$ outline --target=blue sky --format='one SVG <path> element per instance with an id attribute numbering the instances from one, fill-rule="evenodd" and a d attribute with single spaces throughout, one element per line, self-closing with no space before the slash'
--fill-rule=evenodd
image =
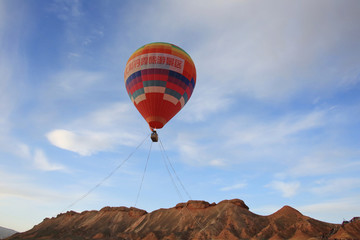
<path id="1" fill-rule="evenodd" d="M 124 86 L 123 71 L 130 54 L 144 44 L 158 41 L 175 43 L 190 54 L 197 68 L 197 84 L 189 103 L 158 133 L 179 177 L 192 199 L 218 202 L 224 199 L 241 198 L 256 214 L 267 215 L 286 205 L 294 207 L 306 215 L 323 221 L 339 223 L 360 214 L 360 24 L 360 4 L 358 0 L 281 1 L 237 0 L 219 1 L 215 0 L 149 1 L 1 0 L 0 8 L 0 225 L 20 231 L 27 230 L 47 217 L 56 216 L 102 180 L 125 159 L 149 133 L 149 128 L 130 101 Z M 136 199 L 150 145 L 148 139 L 123 166 L 92 193 L 71 207 L 75 211 L 99 209 L 105 206 L 135 206 L 148 211 L 172 207 L 179 202 L 188 200 L 186 194 L 178 195 L 164 166 L 159 144 L 153 145 L 143 186 L 137 203 Z"/>

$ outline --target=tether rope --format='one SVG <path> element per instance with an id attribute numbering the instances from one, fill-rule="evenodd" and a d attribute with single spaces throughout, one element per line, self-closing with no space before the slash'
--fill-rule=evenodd
<path id="1" fill-rule="evenodd" d="M 145 166 L 142 177 L 140 186 L 139 187 L 139 188 L 136 199 L 134 207 L 136 207 L 136 205 L 137 205 L 140 194 L 142 187 L 144 179 L 145 174 L 147 169 L 149 159 L 152 147 L 152 143 L 154 142 L 151 142 L 150 147 L 147 158 Z"/>
<path id="2" fill-rule="evenodd" d="M 87 192 L 65 208 L 62 212 L 64 212 L 72 207 L 80 201 L 85 198 L 96 189 L 100 186 L 116 172 L 127 160 L 129 160 L 132 155 L 138 150 L 140 146 L 142 146 L 145 141 L 150 135 L 149 133 L 140 144 L 129 154 L 127 158 L 126 158 L 118 165 L 104 178 Z"/>
<path id="3" fill-rule="evenodd" d="M 159 145 L 161 153 L 163 160 L 163 162 L 169 175 L 169 177 L 170 177 L 174 187 L 175 187 L 176 191 L 178 195 L 182 202 L 183 200 L 184 202 L 184 200 L 180 191 L 176 184 L 174 179 L 169 169 L 168 164 L 166 160 L 166 157 L 164 156 L 164 152 L 162 148 L 161 149 L 161 145 Z"/>
<path id="4" fill-rule="evenodd" d="M 182 182 L 178 176 L 169 158 L 167 154 L 160 138 L 159 139 L 160 145 L 169 164 L 172 170 L 183 190 L 190 200 L 192 200 L 192 198 L 184 186 Z M 171 176 L 171 173 L 170 174 Z"/>
<path id="5" fill-rule="evenodd" d="M 181 187 L 190 200 L 192 199 L 176 172 L 168 156 L 160 138 L 159 138 L 161 154 L 162 155 L 165 166 L 173 184 L 181 200 L 184 201 L 180 191 L 169 168 L 169 165 L 178 182 Z M 145 141 L 150 135 L 149 133 L 144 139 L 131 153 L 104 178 L 87 192 L 65 208 L 62 212 L 64 212 L 72 207 L 80 201 L 84 199 L 113 175 L 125 162 L 129 160 L 134 153 L 142 146 Z M 136 199 L 135 206 L 136 207 L 139 198 L 143 183 L 145 174 L 147 169 L 149 159 L 152 148 L 152 141 L 151 143 L 147 158 L 140 185 Z M 209 223 L 205 225 L 201 224 L 195 217 L 193 213 L 189 210 L 186 204 L 181 210 L 181 214 L 184 214 L 183 210 L 185 209 L 193 219 L 199 227 L 201 232 L 208 227 Z"/>
<path id="6" fill-rule="evenodd" d="M 191 196 L 190 195 L 185 188 L 181 181 L 172 165 L 170 160 L 161 141 L 160 137 L 159 139 L 160 145 L 161 147 L 162 155 L 164 159 L 165 165 L 166 167 L 173 184 L 181 200 L 182 201 L 183 201 L 182 196 L 173 178 L 171 173 L 168 168 L 166 161 L 167 159 L 167 161 L 171 167 L 171 168 L 179 183 L 183 189 L 185 193 L 186 193 L 190 200 L 192 200 Z M 188 209 L 187 204 L 185 204 L 185 205 L 180 211 L 183 216 L 185 216 L 183 210 L 186 209 L 186 210 L 196 223 L 199 227 L 201 229 L 200 232 L 202 232 L 208 225 L 207 223 L 205 226 L 198 221 L 192 212 Z M 165 155 L 166 157 L 166 158 L 164 157 Z"/>

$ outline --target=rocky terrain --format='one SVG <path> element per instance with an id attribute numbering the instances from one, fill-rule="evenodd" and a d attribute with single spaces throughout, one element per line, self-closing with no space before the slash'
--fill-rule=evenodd
<path id="1" fill-rule="evenodd" d="M 98 211 L 86 211 L 79 213 L 72 211 L 61 214 L 54 218 L 47 218 L 42 222 L 29 231 L 11 236 L 8 240 L 23 239 L 42 239 L 73 240 L 89 239 L 148 240 L 178 240 L 185 240 L 189 239 L 200 240 L 220 239 L 225 240 L 250 239 L 268 239 L 272 240 L 293 239 L 360 239 L 360 219 L 356 218 L 349 222 L 341 224 L 332 224 L 319 221 L 303 215 L 294 208 L 287 206 L 268 216 L 263 216 L 252 213 L 244 202 L 238 199 L 220 201 L 218 204 L 201 201 L 190 201 L 178 204 L 174 207 L 169 209 L 160 209 L 149 213 L 141 209 L 122 207 L 106 207 Z"/>

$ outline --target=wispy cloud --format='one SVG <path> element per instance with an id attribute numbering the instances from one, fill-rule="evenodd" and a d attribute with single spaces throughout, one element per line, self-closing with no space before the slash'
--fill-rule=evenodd
<path id="1" fill-rule="evenodd" d="M 55 163 L 51 163 L 48 159 L 43 150 L 39 149 L 36 149 L 34 155 L 34 163 L 35 167 L 43 171 L 54 171 L 65 170 L 65 167 L 62 165 Z"/>
<path id="2" fill-rule="evenodd" d="M 301 184 L 297 181 L 290 182 L 278 181 L 273 181 L 267 185 L 266 186 L 274 189 L 278 191 L 282 194 L 283 197 L 287 197 L 286 198 L 295 196 L 297 194 Z"/>
<path id="3" fill-rule="evenodd" d="M 96 103 L 92 102 L 92 95 L 96 94 L 104 89 L 104 87 L 107 83 L 103 72 L 92 71 L 81 69 L 65 69 L 53 74 L 44 81 L 38 84 L 33 93 L 38 95 L 33 99 L 38 99 L 38 103 L 39 107 L 46 107 L 47 112 L 54 112 L 54 110 L 61 111 L 65 108 L 69 108 L 69 105 L 76 106 L 81 106 L 86 101 L 89 105 L 85 109 L 87 110 L 91 109 L 92 105 Z M 55 105 L 57 109 L 53 109 Z M 46 115 L 42 111 L 41 114 Z"/>
<path id="4" fill-rule="evenodd" d="M 211 146 L 211 144 L 207 145 L 202 144 L 201 141 L 202 136 L 194 136 L 194 134 L 191 134 L 183 132 L 178 134 L 176 141 L 177 150 L 180 151 L 181 159 L 191 165 L 205 165 L 217 167 L 222 167 L 228 165 L 225 159 L 221 157 L 221 154 L 214 154 L 213 149 L 214 151 L 215 146 Z"/>
<path id="5" fill-rule="evenodd" d="M 48 11 L 53 12 L 57 15 L 58 18 L 65 21 L 69 21 L 73 19 L 74 18 L 81 16 L 83 14 L 81 8 L 81 2 L 78 0 L 56 0 L 52 2 L 52 4 L 48 7 Z"/>
<path id="6" fill-rule="evenodd" d="M 130 107 L 132 107 L 130 102 L 126 104 L 119 102 L 110 104 L 106 107 L 103 107 L 78 118 L 64 125 L 69 129 L 54 129 L 47 133 L 46 136 L 50 143 L 60 148 L 78 153 L 83 156 L 88 156 L 101 151 L 110 151 L 114 149 L 114 147 L 119 145 L 132 146 L 136 145 L 140 140 L 143 135 L 143 130 L 147 129 L 145 121 L 140 118 L 140 116 L 136 116 L 136 111 Z M 139 122 L 142 123 L 140 129 L 139 126 Z"/>
<path id="7" fill-rule="evenodd" d="M 2 152 L 6 152 L 11 154 L 11 155 L 19 157 L 23 159 L 30 159 L 31 157 L 31 148 L 30 146 L 7 134 L 8 135 L 2 134 L 4 135 L 0 136 L 0 149 Z"/>
<path id="8" fill-rule="evenodd" d="M 25 158 L 30 157 L 30 147 L 13 135 L 13 131 L 17 124 L 13 120 L 14 113 L 19 105 L 21 95 L 23 91 L 21 86 L 24 82 L 24 74 L 26 67 L 25 60 L 21 58 L 19 53 L 21 48 L 20 39 L 25 36 L 24 29 L 21 24 L 27 14 L 23 9 L 17 11 L 13 11 L 13 8 L 18 7 L 10 1 L 1 1 L 0 4 L 0 117 L 0 152 L 6 152 L 21 158 Z"/>
<path id="9" fill-rule="evenodd" d="M 239 119 L 235 122 L 232 118 L 227 125 L 226 123 L 223 130 L 230 137 L 228 141 L 229 143 L 233 142 L 235 144 L 244 144 L 256 146 L 283 143 L 291 137 L 304 131 L 313 129 L 324 125 L 324 119 L 326 115 L 326 111 L 314 111 L 314 112 L 292 115 L 293 114 L 278 117 L 277 119 L 272 119 L 264 121 L 258 119 L 256 120 Z"/>
<path id="10" fill-rule="evenodd" d="M 48 133 L 46 136 L 50 142 L 53 145 L 66 150 L 72 151 L 84 156 L 88 156 L 98 152 L 98 151 L 102 151 L 111 149 L 112 145 L 111 136 L 105 133 L 97 132 L 90 132 L 78 134 L 74 133 L 74 132 L 62 129 L 57 129 Z"/>
<path id="11" fill-rule="evenodd" d="M 229 191 L 234 190 L 241 189 L 247 186 L 247 184 L 245 183 L 238 183 L 236 184 L 224 187 L 219 190 L 224 191 Z"/>
<path id="12" fill-rule="evenodd" d="M 352 169 L 356 169 L 360 166 L 357 162 L 352 160 L 352 157 L 357 155 L 359 153 L 356 151 L 351 151 L 344 149 L 335 149 L 319 149 L 313 152 L 309 155 L 301 157 L 285 172 L 281 175 L 293 176 L 297 177 L 312 176 L 317 176 L 330 174 L 335 173 L 339 171 L 348 171 Z"/>
<path id="13" fill-rule="evenodd" d="M 67 62 L 65 65 L 70 66 L 78 65 L 77 64 L 81 58 L 81 64 L 95 57 L 89 49 L 90 47 L 94 47 L 94 43 L 98 43 L 98 41 L 104 37 L 104 33 L 103 28 L 97 20 L 95 24 L 91 21 L 95 19 L 88 20 L 88 16 L 89 12 L 87 12 L 84 6 L 84 2 L 79 0 L 57 0 L 47 3 L 45 6 L 46 11 L 62 21 L 62 25 L 65 26 L 63 41 L 59 42 L 59 48 L 61 48 Z M 90 27 L 84 27 L 86 22 L 92 26 Z"/>
<path id="14" fill-rule="evenodd" d="M 187 105 L 180 117 L 183 120 L 189 122 L 206 121 L 212 115 L 216 115 L 229 109 L 231 105 L 232 101 L 229 97 L 223 96 L 218 90 L 218 86 L 200 85 L 203 83 L 199 83 L 200 86 L 196 86 L 196 91 Z M 196 92 L 202 93 L 198 95 Z"/>
<path id="15" fill-rule="evenodd" d="M 318 195 L 324 196 L 325 195 L 336 195 L 353 189 L 360 188 L 360 178 L 336 178 L 334 179 L 325 179 L 317 181 L 314 185 L 310 190 L 314 193 Z"/>
<path id="16" fill-rule="evenodd" d="M 13 172 L 10 174 L 3 171 L 0 171 L 2 177 L 2 181 L 0 183 L 0 198 L 9 197 L 9 196 L 40 201 L 55 201 L 56 199 L 60 199 L 64 198 L 64 195 L 50 189 L 44 188 L 33 183 L 32 184 L 33 178 L 23 174 L 17 174 Z"/>
<path id="17" fill-rule="evenodd" d="M 60 72 L 53 77 L 53 85 L 55 89 L 51 93 L 57 92 L 62 94 L 63 97 L 70 95 L 77 95 L 84 94 L 88 89 L 100 84 L 104 77 L 102 73 L 98 72 L 94 72 L 82 70 L 65 70 Z"/>
<path id="18" fill-rule="evenodd" d="M 312 204 L 300 206 L 296 207 L 300 211 L 305 215 L 310 216 L 317 219 L 326 219 L 326 221 L 331 221 L 335 223 L 341 223 L 344 219 L 349 220 L 353 217 L 358 215 L 360 211 L 360 207 L 358 203 L 359 196 L 357 195 L 347 198 L 337 198 L 330 200 Z"/>
<path id="19" fill-rule="evenodd" d="M 197 64 L 199 84 L 203 81 L 208 86 L 218 86 L 218 92 L 223 96 L 243 94 L 267 101 L 277 99 L 288 99 L 304 91 L 314 94 L 333 92 L 339 87 L 338 80 L 346 76 L 355 80 L 360 70 L 356 64 L 359 60 L 358 54 L 349 47 L 354 46 L 359 49 L 359 26 L 354 26 L 353 22 L 357 21 L 359 8 L 357 4 L 351 5 L 339 4 L 335 1 L 320 1 L 315 3 L 310 1 L 302 1 L 295 5 L 285 1 L 278 1 L 271 3 L 264 1 L 239 1 L 215 2 L 199 1 L 195 3 L 187 1 L 181 3 L 156 1 L 152 7 L 144 9 L 137 15 L 128 16 L 130 20 L 137 22 L 138 29 L 132 29 L 133 36 L 153 37 L 182 43 L 183 46 L 192 46 L 189 50 Z M 326 61 L 335 52 L 339 52 L 341 48 L 342 53 L 337 59 L 336 63 Z M 178 16 L 179 11 L 183 16 L 175 22 L 163 21 Z M 338 17 L 339 8 L 348 13 L 346 17 Z M 154 16 L 153 9 L 163 13 Z M 138 9 L 138 4 L 133 4 L 129 8 Z M 153 21 L 159 23 L 154 27 Z M 209 95 L 206 100 L 211 100 Z M 147 21 L 151 17 L 152 21 Z M 167 29 L 166 33 L 162 29 Z"/>
<path id="20" fill-rule="evenodd" d="M 16 56 L 17 54 L 17 50 L 15 46 L 10 47 L 10 40 L 8 36 L 13 34 L 9 28 L 6 24 L 7 20 L 7 13 L 5 8 L 5 2 L 1 2 L 0 5 L 0 62 L 0 113 L 2 117 L 0 119 L 0 134 L 9 129 L 10 123 L 8 119 L 10 114 L 13 109 L 16 98 L 14 96 L 14 89 L 12 85 L 12 80 L 14 73 L 14 66 L 17 62 Z"/>
<path id="21" fill-rule="evenodd" d="M 224 118 L 217 119 L 220 123 L 219 127 L 216 122 L 211 122 L 203 128 L 200 126 L 196 134 L 185 130 L 177 133 L 178 150 L 186 161 L 221 167 L 245 161 L 252 161 L 256 159 L 258 161 L 271 160 L 278 157 L 278 161 L 284 161 L 286 157 L 299 158 L 305 153 L 303 151 L 309 147 L 307 142 L 303 142 L 303 136 L 311 135 L 312 132 L 323 128 L 328 125 L 329 117 L 328 111 L 324 110 L 318 110 L 300 113 L 288 113 L 278 116 L 269 116 L 265 118 L 256 118 L 249 115 L 233 114 L 233 117 L 228 119 Z M 292 151 L 291 154 L 286 151 Z"/>
<path id="22" fill-rule="evenodd" d="M 89 127 L 100 129 L 114 130 L 114 128 L 120 128 L 124 130 L 132 123 L 136 123 L 142 120 L 140 114 L 137 114 L 137 111 L 129 99 L 127 102 L 118 102 L 110 103 L 105 106 L 88 113 L 87 115 L 82 118 L 76 119 L 72 124 L 78 127 L 82 126 L 83 127 L 87 125 Z M 142 124 L 145 126 L 147 124 Z"/>

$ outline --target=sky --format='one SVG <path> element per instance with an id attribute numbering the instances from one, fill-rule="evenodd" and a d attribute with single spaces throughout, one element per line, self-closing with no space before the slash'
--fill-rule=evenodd
<path id="1" fill-rule="evenodd" d="M 267 216 L 288 204 L 303 214 L 322 221 L 340 223 L 360 214 L 360 23 L 360 0 L 297 0 L 293 1 L 279 0 L 181 0 L 120 1 L 106 0 L 0 0 L 0 226 L 25 231 L 47 218 L 68 211 L 98 210 L 106 206 L 135 206 L 150 212 L 160 208 L 170 208 L 189 199 L 213 202 L 236 198 L 243 199 L 253 213 Z M 197 71 L 197 83 L 192 96 L 183 109 L 158 132 L 168 158 L 176 172 L 171 178 L 159 143 L 150 144 L 148 125 L 138 112 L 129 98 L 124 85 L 124 68 L 129 57 L 136 49 L 150 42 L 169 42 L 180 46 L 193 58 Z"/>

